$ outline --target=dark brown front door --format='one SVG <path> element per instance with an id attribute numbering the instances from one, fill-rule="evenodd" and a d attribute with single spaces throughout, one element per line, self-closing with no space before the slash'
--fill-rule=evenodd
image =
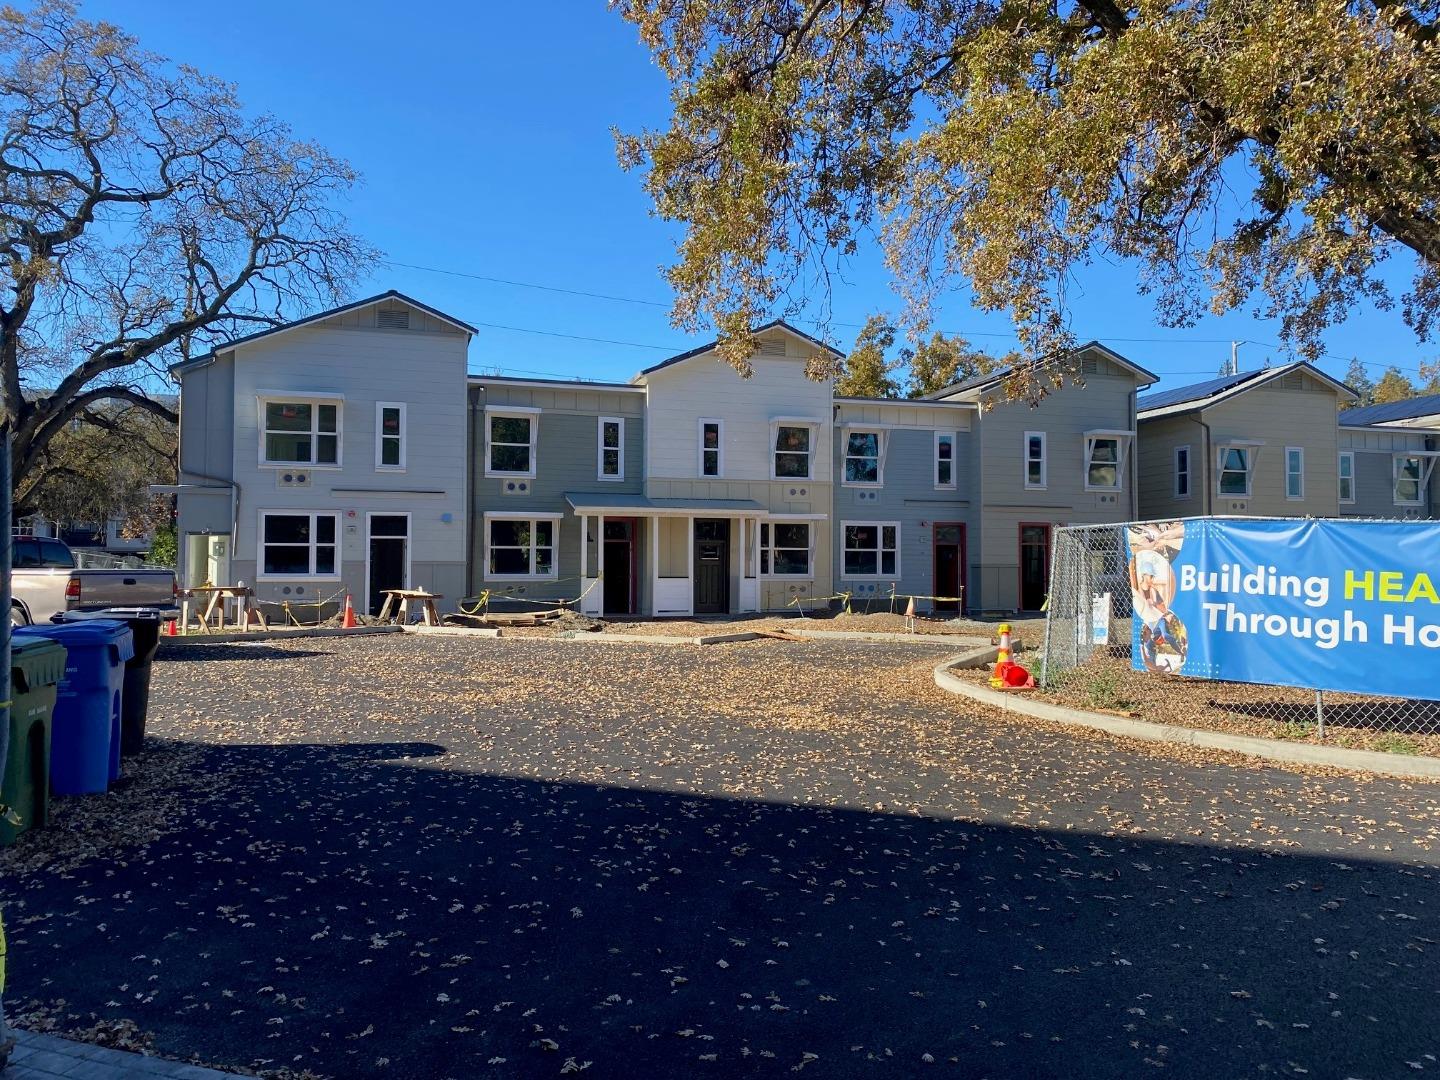
<path id="1" fill-rule="evenodd" d="M 694 613 L 727 613 L 729 608 L 729 562 L 728 547 L 730 524 L 727 519 L 697 519 L 694 523 Z"/>
<path id="2" fill-rule="evenodd" d="M 633 614 L 632 597 L 633 593 L 632 580 L 634 523 L 631 519 L 619 520 L 606 520 L 604 525 L 602 570 L 603 576 L 603 613 L 607 615 Z"/>
<path id="3" fill-rule="evenodd" d="M 1039 611 L 1044 605 L 1048 589 L 1051 526 L 1047 524 L 1032 524 L 1022 523 L 1019 527 L 1020 589 L 1019 608 L 1025 611 Z"/>
<path id="4" fill-rule="evenodd" d="M 965 547 L 964 524 L 948 522 L 936 522 L 933 527 L 934 575 L 934 591 L 937 597 L 963 597 Z M 937 599 L 934 603 L 935 611 L 959 613 L 962 603 L 952 599 Z"/>

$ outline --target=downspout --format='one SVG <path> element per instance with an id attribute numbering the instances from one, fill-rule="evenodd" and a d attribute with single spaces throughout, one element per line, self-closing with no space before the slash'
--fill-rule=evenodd
<path id="1" fill-rule="evenodd" d="M 1208 424 L 1202 418 L 1203 414 L 1197 410 L 1194 421 L 1203 429 L 1203 446 L 1201 479 L 1203 492 L 1202 507 L 1202 516 L 1211 516 L 1211 504 L 1212 494 L 1208 474 L 1211 457 L 1211 430 Z"/>
<path id="2" fill-rule="evenodd" d="M 1140 518 L 1138 488 L 1139 427 L 1137 414 L 1138 396 L 1138 387 L 1131 390 L 1129 396 L 1131 421 L 1129 428 L 1135 432 L 1129 450 L 1130 501 L 1131 505 L 1130 520 L 1137 522 Z"/>
<path id="3" fill-rule="evenodd" d="M 478 404 L 485 392 L 483 388 L 477 388 L 475 396 L 468 401 L 466 444 L 466 500 L 465 517 L 466 523 L 465 580 L 464 588 L 468 593 L 475 579 L 475 526 L 476 460 L 477 411 L 484 407 Z"/>

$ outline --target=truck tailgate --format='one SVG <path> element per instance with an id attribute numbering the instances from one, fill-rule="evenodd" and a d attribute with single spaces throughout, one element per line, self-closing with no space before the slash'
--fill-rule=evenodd
<path id="1" fill-rule="evenodd" d="M 66 607 L 72 610 L 117 607 L 174 607 L 175 576 L 173 571 L 161 569 L 93 569 L 72 571 L 71 578 L 78 582 L 79 596 L 74 596 L 75 586 L 71 585 Z"/>

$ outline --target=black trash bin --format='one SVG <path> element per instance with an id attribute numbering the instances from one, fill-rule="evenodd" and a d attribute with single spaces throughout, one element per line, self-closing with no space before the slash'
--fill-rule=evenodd
<path id="1" fill-rule="evenodd" d="M 75 622 L 97 619 L 113 620 L 127 624 L 132 631 L 134 656 L 126 662 L 121 707 L 121 756 L 129 756 L 139 752 L 143 747 L 148 705 L 152 661 L 158 648 L 162 615 L 159 610 L 147 608 L 111 608 L 94 611 L 70 611 L 54 616 L 53 622 Z"/>

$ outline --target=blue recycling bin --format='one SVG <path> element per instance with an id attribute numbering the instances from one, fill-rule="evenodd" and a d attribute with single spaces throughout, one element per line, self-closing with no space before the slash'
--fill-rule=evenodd
<path id="1" fill-rule="evenodd" d="M 51 788 L 58 795 L 102 793 L 119 776 L 120 762 L 122 702 L 126 663 L 133 655 L 133 634 L 125 623 L 107 620 L 92 620 L 84 623 L 15 627 L 15 638 L 40 637 L 59 642 L 67 651 L 65 674 L 59 686 L 52 724 L 51 755 Z"/>

